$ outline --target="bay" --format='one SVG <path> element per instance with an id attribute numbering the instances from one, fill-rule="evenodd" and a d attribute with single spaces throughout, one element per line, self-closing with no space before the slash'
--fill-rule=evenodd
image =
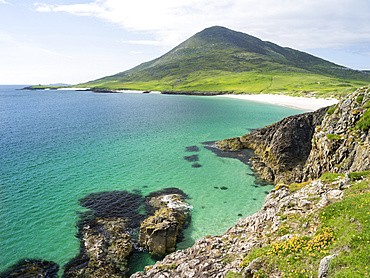
<path id="1" fill-rule="evenodd" d="M 185 231 L 185 239 L 177 248 L 191 247 L 195 240 L 206 235 L 222 234 L 242 216 L 247 216 L 259 210 L 267 193 L 273 186 L 257 184 L 250 167 L 234 159 L 217 157 L 214 153 L 204 148 L 202 143 L 242 135 L 253 129 L 268 125 L 290 115 L 302 112 L 295 109 L 241 100 L 213 97 L 126 93 L 116 94 L 100 94 L 89 92 L 63 91 L 18 91 L 16 86 L 0 86 L 0 153 L 1 157 L 0 202 L 0 271 L 22 258 L 40 258 L 54 261 L 62 266 L 78 253 L 79 242 L 75 237 L 78 218 L 76 211 L 83 211 L 77 200 L 90 193 L 116 190 L 139 191 L 144 196 L 154 191 L 170 187 L 177 187 L 189 195 L 189 203 L 193 206 L 191 226 Z M 194 168 L 193 163 L 183 157 L 197 155 L 200 167 Z M 151 262 L 149 258 L 145 258 L 135 266 L 138 270 L 145 264 Z M 199 151 L 190 153 L 186 147 L 197 146 Z"/>

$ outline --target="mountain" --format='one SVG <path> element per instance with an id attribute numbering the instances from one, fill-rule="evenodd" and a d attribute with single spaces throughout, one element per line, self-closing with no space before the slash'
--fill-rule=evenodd
<path id="1" fill-rule="evenodd" d="M 187 91 L 230 91 L 234 92 L 309 91 L 348 90 L 370 83 L 370 76 L 368 72 L 357 71 L 338 65 L 303 52 L 258 39 L 258 38 L 222 27 L 217 26 L 206 29 L 196 34 L 159 58 L 139 65 L 129 70 L 80 85 L 103 89 L 133 89 Z"/>

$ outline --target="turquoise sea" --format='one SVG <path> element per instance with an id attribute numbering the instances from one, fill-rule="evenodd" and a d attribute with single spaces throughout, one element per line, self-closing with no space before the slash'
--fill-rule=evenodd
<path id="1" fill-rule="evenodd" d="M 235 159 L 217 157 L 212 151 L 205 149 L 202 143 L 242 135 L 254 129 L 268 125 L 290 115 L 302 112 L 294 109 L 241 100 L 216 97 L 182 96 L 131 93 L 113 94 L 101 94 L 89 92 L 63 91 L 19 91 L 17 86 L 0 86 L 0 176 L 0 272 L 23 258 L 39 258 L 57 262 L 61 267 L 78 253 L 80 243 L 75 237 L 78 218 L 77 211 L 84 211 L 77 201 L 89 193 L 115 190 L 140 191 L 143 196 L 160 189 L 171 187 L 177 187 L 189 195 L 189 203 L 193 206 L 191 226 L 185 231 L 185 240 L 177 246 L 182 249 L 191 246 L 195 240 L 206 235 L 221 235 L 242 216 L 247 216 L 259 210 L 267 193 L 273 186 L 257 184 L 249 166 Z M 183 157 L 198 154 L 200 167 L 196 168 Z M 152 263 L 148 257 L 139 260 L 134 268 L 140 269 L 144 263 Z M 199 152 L 186 152 L 188 146 L 198 146 Z"/>

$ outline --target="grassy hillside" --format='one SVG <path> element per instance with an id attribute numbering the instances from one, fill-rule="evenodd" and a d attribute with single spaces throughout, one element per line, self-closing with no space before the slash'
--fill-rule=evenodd
<path id="1" fill-rule="evenodd" d="M 368 277 L 370 273 L 369 257 L 370 247 L 370 237 L 368 231 L 370 227 L 370 187 L 369 183 L 370 171 L 365 172 L 353 172 L 348 175 L 351 181 L 349 189 L 344 190 L 343 199 L 337 202 L 332 201 L 329 205 L 321 209 L 318 213 L 302 216 L 298 213 L 280 216 L 283 223 L 278 232 L 278 236 L 289 234 L 297 235 L 285 241 L 275 239 L 276 235 L 270 235 L 269 244 L 263 247 L 256 247 L 245 257 L 242 266 L 246 266 L 257 258 L 261 259 L 259 268 L 252 277 L 271 277 L 271 273 L 280 273 L 282 277 L 317 277 L 317 272 L 320 260 L 329 254 L 338 254 L 330 264 L 329 277 Z M 320 179 L 327 187 L 338 188 L 338 180 L 343 179 L 345 175 L 326 173 Z M 316 232 L 313 237 L 305 236 L 307 222 L 316 225 Z M 289 188 L 292 193 L 305 186 L 307 183 L 290 185 Z M 312 197 L 312 201 L 319 202 L 319 198 Z M 229 277 L 242 277 L 236 274 Z"/>
<path id="2" fill-rule="evenodd" d="M 196 34 L 166 54 L 154 60 L 142 64 L 130 70 L 83 84 L 78 85 L 84 87 L 115 89 L 171 90 L 176 91 L 218 91 L 238 93 L 301 92 L 310 92 L 314 91 L 324 95 L 329 92 L 344 93 L 349 92 L 370 82 L 370 76 L 368 72 L 355 71 L 324 60 L 303 52 L 279 46 L 270 42 L 266 42 L 252 36 L 242 33 L 233 31 L 223 27 L 211 27 Z"/>

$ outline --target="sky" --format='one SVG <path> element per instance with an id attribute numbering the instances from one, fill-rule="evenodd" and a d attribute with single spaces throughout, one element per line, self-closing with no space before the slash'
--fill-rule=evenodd
<path id="1" fill-rule="evenodd" d="M 0 84 L 41 84 L 45 85 L 58 83 L 77 84 L 93 80 L 127 70 L 139 64 L 159 57 L 199 31 L 212 26 L 222 26 L 254 36 L 266 41 L 303 51 L 350 68 L 360 70 L 370 70 L 370 0 L 364 0 L 175 0 L 25 0 L 0 0 Z"/>

